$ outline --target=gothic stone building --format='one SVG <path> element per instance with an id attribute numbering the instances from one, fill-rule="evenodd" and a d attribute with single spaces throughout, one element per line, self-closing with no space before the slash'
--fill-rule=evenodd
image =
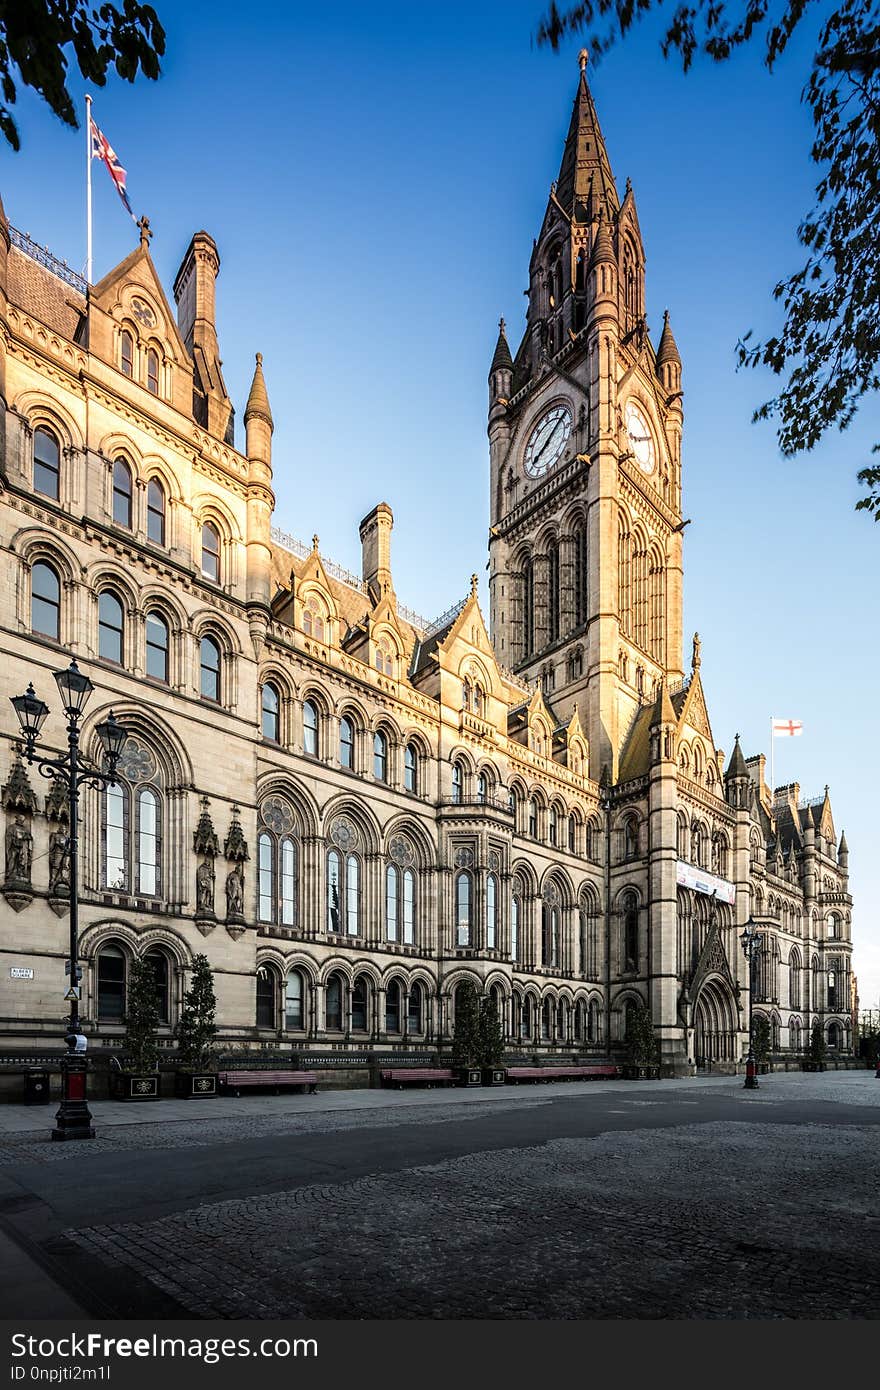
<path id="1" fill-rule="evenodd" d="M 96 684 L 84 727 L 84 751 L 97 756 L 95 726 L 112 708 L 130 731 L 118 787 L 87 793 L 82 811 L 81 914 L 82 1009 L 93 1046 L 120 1046 L 127 974 L 135 957 L 151 956 L 169 1046 L 195 953 L 206 952 L 215 973 L 223 1046 L 365 1059 L 369 1054 L 433 1054 L 449 1045 L 460 983 L 495 993 L 510 1054 L 619 1056 L 635 1002 L 649 1004 L 666 1072 L 733 1067 L 745 1052 L 748 982 L 738 934 L 751 914 L 764 932 L 755 996 L 780 1052 L 798 1054 L 818 1018 L 831 1048 L 850 1049 L 851 909 L 844 838 L 838 845 L 828 798 L 802 802 L 798 786 L 767 787 L 764 758 L 716 747 L 702 688 L 699 639 L 686 671 L 682 656 L 681 363 L 667 316 L 656 348 L 645 325 L 643 244 L 632 187 L 620 200 L 582 65 L 563 160 L 531 258 L 525 335 L 513 355 L 502 325 L 490 370 L 490 620 L 487 628 L 474 581 L 465 600 L 429 624 L 397 601 L 391 561 L 392 510 L 382 502 L 362 521 L 359 578 L 273 528 L 273 419 L 259 355 L 244 415 L 244 450 L 237 447 L 214 325 L 218 248 L 205 231 L 193 236 L 173 286 L 174 311 L 153 267 L 146 223 L 136 250 L 92 287 L 0 219 L 0 554 L 4 661 L 0 673 L 0 774 L 5 843 L 0 1020 L 5 1051 L 56 1043 L 62 1025 L 69 900 L 68 807 L 18 756 L 11 697 L 32 683 L 52 706 L 53 674 L 74 656 Z M 65 747 L 57 697 L 43 732 L 46 748 Z"/>

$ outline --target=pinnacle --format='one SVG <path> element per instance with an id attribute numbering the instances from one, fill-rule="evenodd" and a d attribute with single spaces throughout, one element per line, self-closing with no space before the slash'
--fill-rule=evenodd
<path id="1" fill-rule="evenodd" d="M 262 354 L 257 351 L 255 369 L 251 387 L 244 415 L 245 425 L 251 417 L 259 417 L 266 421 L 271 429 L 274 429 L 274 423 L 269 403 L 262 367 Z"/>
<path id="2" fill-rule="evenodd" d="M 490 369 L 490 375 L 500 369 L 513 370 L 513 361 L 506 335 L 506 327 L 505 322 L 502 317 L 499 322 L 499 333 Z"/>
<path id="3" fill-rule="evenodd" d="M 656 357 L 657 367 L 661 366 L 667 362 L 673 362 L 681 366 L 681 361 L 676 342 L 671 329 L 668 310 L 665 310 L 663 328 L 658 346 Z"/>

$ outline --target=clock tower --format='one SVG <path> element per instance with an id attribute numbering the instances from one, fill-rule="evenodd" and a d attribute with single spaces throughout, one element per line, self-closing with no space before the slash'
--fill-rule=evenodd
<path id="1" fill-rule="evenodd" d="M 531 256 L 525 332 L 514 357 L 502 321 L 489 375 L 490 505 L 490 600 L 492 635 L 498 659 L 540 687 L 562 725 L 576 709 L 590 745 L 590 775 L 597 780 L 604 766 L 616 781 L 621 747 L 639 708 L 656 697 L 658 683 L 682 679 L 681 364 L 667 314 L 656 349 L 649 336 L 644 305 L 644 250 L 631 184 L 620 200 L 586 76 L 587 53 L 582 52 L 577 92 L 558 177 L 551 186 L 545 216 Z"/>

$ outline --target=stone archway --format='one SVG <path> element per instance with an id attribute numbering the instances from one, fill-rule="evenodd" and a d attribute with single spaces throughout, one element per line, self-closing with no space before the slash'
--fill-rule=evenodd
<path id="1" fill-rule="evenodd" d="M 738 1055 L 739 1024 L 737 1007 L 729 986 L 722 978 L 716 976 L 706 980 L 701 987 L 694 1008 L 694 1056 L 697 1070 L 704 1072 L 735 1072 Z"/>

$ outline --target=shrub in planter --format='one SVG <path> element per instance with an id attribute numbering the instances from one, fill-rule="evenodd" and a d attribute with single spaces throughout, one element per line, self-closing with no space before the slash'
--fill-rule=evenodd
<path id="1" fill-rule="evenodd" d="M 769 1022 L 762 1014 L 754 1018 L 753 1029 L 753 1054 L 760 1072 L 765 1073 L 769 1070 L 771 1054 L 771 1030 Z"/>
<path id="2" fill-rule="evenodd" d="M 214 1054 L 216 1003 L 212 971 L 205 954 L 197 954 L 194 958 L 191 984 L 185 995 L 177 1031 L 178 1055 L 179 1059 L 175 1082 L 176 1095 L 187 1097 L 202 1096 L 215 1096 L 217 1092 L 216 1064 Z"/>
<path id="3" fill-rule="evenodd" d="M 652 1016 L 649 1008 L 642 1002 L 629 1012 L 627 1030 L 625 1040 L 627 1048 L 627 1061 L 624 1067 L 624 1076 L 629 1079 L 656 1079 L 659 1075 L 659 1063 L 660 1057 L 659 1046 L 654 1033 Z"/>
<path id="4" fill-rule="evenodd" d="M 125 1020 L 126 1030 L 123 1043 L 123 1061 L 119 1071 L 111 1073 L 111 1088 L 115 1098 L 151 1100 L 159 1098 L 158 1047 L 157 1033 L 159 1018 L 155 973 L 152 963 L 147 959 L 134 961 L 129 974 Z"/>
<path id="5" fill-rule="evenodd" d="M 809 1055 L 810 1069 L 824 1071 L 826 1067 L 826 1048 L 824 1034 L 821 1024 L 818 1019 L 814 1021 L 811 1032 Z"/>
<path id="6" fill-rule="evenodd" d="M 505 1068 L 501 1066 L 504 1050 L 504 1041 L 502 1027 L 494 997 L 488 994 L 481 1000 L 479 1010 L 479 1060 L 482 1071 L 482 1085 L 504 1085 L 506 1077 Z"/>

